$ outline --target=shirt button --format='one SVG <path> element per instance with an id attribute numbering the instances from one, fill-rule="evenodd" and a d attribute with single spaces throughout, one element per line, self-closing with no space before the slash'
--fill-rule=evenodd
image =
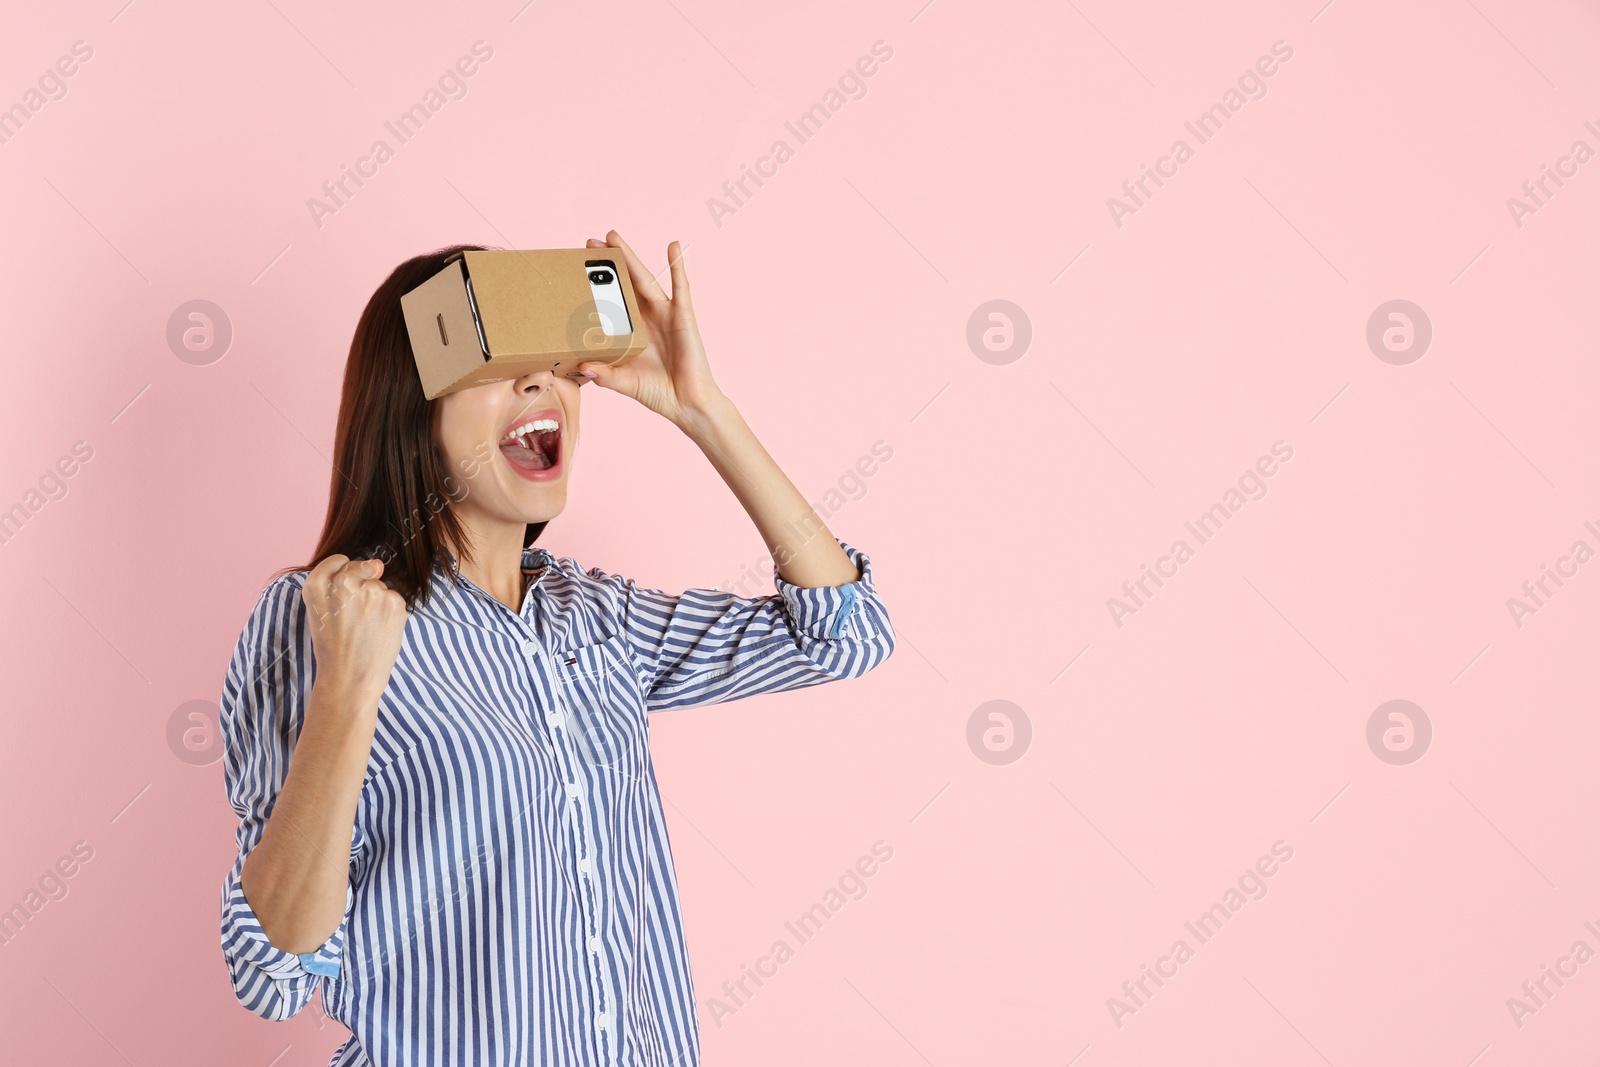
<path id="1" fill-rule="evenodd" d="M 523 650 L 527 655 L 531 656 L 535 654 L 537 650 L 537 643 L 531 639 L 523 643 Z"/>
<path id="2" fill-rule="evenodd" d="M 603 1029 L 609 1027 L 610 1023 L 610 1014 L 607 1012 L 601 1012 L 596 1015 L 595 1020 L 596 1026 Z"/>
<path id="3" fill-rule="evenodd" d="M 581 872 L 587 874 L 591 872 L 593 864 L 590 856 L 584 855 L 578 860 L 578 867 Z"/>
<path id="4" fill-rule="evenodd" d="M 551 712 L 546 717 L 547 723 L 552 727 L 560 726 L 562 722 L 562 716 L 557 712 Z"/>
<path id="5" fill-rule="evenodd" d="M 581 786 L 575 783 L 568 783 L 565 788 L 568 796 L 575 799 L 579 798 L 582 794 L 583 790 Z"/>
<path id="6" fill-rule="evenodd" d="M 599 936 L 591 936 L 588 940 L 588 947 L 591 952 L 597 955 L 600 953 L 602 943 Z"/>

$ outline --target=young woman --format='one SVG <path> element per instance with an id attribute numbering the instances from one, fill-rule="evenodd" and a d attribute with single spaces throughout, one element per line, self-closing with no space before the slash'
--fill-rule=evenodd
<path id="1" fill-rule="evenodd" d="M 714 382 L 698 335 L 680 248 L 670 246 L 671 297 L 613 230 L 603 243 L 625 257 L 653 343 L 624 365 L 580 364 L 580 380 L 541 372 L 425 400 L 402 318 L 400 296 L 438 271 L 455 247 L 403 262 L 375 292 L 356 327 L 343 385 L 329 511 L 310 565 L 282 572 L 265 589 L 240 638 L 225 681 L 221 718 L 228 797 L 239 818 L 238 857 L 223 886 L 222 945 L 238 1000 L 257 1015 L 280 1021 L 298 1013 L 321 985 L 323 1011 L 353 1031 L 333 1065 L 600 1064 L 688 1067 L 699 1062 L 697 1016 L 668 838 L 648 746 L 647 715 L 860 676 L 891 655 L 895 638 L 865 555 L 829 533 Z M 752 599 L 700 588 L 675 597 L 530 546 L 564 506 L 579 427 L 579 387 L 587 380 L 636 400 L 689 435 L 743 505 L 773 554 L 777 594 Z"/>

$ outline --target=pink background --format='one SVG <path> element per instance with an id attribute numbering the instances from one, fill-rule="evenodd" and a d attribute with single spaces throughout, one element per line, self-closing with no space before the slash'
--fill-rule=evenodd
<path id="1" fill-rule="evenodd" d="M 1600 124 L 1599 15 L 1585 3 L 1238 1 L 1202 5 L 642 2 L 331 5 L 107 0 L 13 11 L 0 42 L 0 107 L 16 101 L 79 39 L 94 54 L 1 150 L 9 411 L 0 461 L 0 509 L 19 502 L 78 440 L 94 454 L 0 551 L 7 717 L 0 777 L 0 910 L 19 902 L 78 840 L 94 855 L 0 952 L 0 1025 L 7 1063 L 321 1065 L 345 1033 L 313 1010 L 271 1025 L 235 1005 L 218 945 L 219 886 L 233 855 L 221 763 L 187 764 L 166 739 L 175 708 L 218 696 L 228 656 L 267 575 L 309 553 L 324 510 L 342 365 L 359 307 L 395 262 L 446 242 L 570 247 L 615 225 L 657 269 L 681 238 L 718 379 L 801 488 L 818 503 L 879 440 L 894 451 L 828 524 L 871 555 L 900 639 L 897 655 L 862 681 L 654 718 L 654 750 L 682 882 L 707 1064 L 1579 1064 L 1599 1056 L 1600 962 L 1590 961 L 1519 1025 L 1506 1002 L 1600 923 L 1595 709 L 1600 563 L 1591 561 L 1518 627 L 1506 602 L 1579 539 L 1600 550 L 1593 316 L 1600 161 L 1590 161 L 1519 228 L 1505 202 Z M 667 424 L 621 398 L 588 388 L 571 502 L 544 540 L 557 553 L 671 589 L 717 585 L 762 562 L 761 540 L 703 458 Z M 719 1027 L 710 1001 L 880 839 L 895 853 L 854 900 Z M 1106 605 L 1280 439 L 1294 458 L 1120 628 Z M 1105 202 L 1171 146 L 1277 40 L 1294 49 L 1254 99 L 1119 228 Z M 1368 316 L 1394 298 L 1423 307 L 1435 336 L 1420 361 L 1391 366 L 1366 346 Z M 209 366 L 180 361 L 164 338 L 169 315 L 194 298 L 223 307 L 235 338 Z M 1394 698 L 1425 709 L 1434 737 L 1420 761 L 1391 766 L 1367 746 L 1368 716 Z M 980 361 L 965 340 L 969 315 L 993 298 L 1024 308 L 1034 339 L 1013 363 Z M 968 747 L 968 719 L 991 699 L 1023 708 L 1033 736 L 1021 760 L 992 766 Z M 383 130 L 479 39 L 494 55 L 408 144 Z M 1184 930 L 1279 840 L 1294 854 L 1208 945 Z M 880 39 L 894 54 L 806 145 L 784 130 Z M 383 137 L 396 154 L 319 228 L 305 202 Z M 1106 1002 L 1182 937 L 1196 953 L 1119 1027 Z M 783 138 L 795 155 L 719 227 L 706 202 Z"/>

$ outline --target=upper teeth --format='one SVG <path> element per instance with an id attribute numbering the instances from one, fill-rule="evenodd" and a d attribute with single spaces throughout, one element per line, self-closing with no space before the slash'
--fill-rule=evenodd
<path id="1" fill-rule="evenodd" d="M 549 418 L 532 420 L 516 428 L 507 434 L 503 440 L 510 440 L 524 435 L 530 432 L 547 432 L 559 429 L 559 423 L 555 420 Z"/>

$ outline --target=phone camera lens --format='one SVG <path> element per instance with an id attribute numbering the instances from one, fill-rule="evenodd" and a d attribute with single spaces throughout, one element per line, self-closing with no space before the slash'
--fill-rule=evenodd
<path id="1" fill-rule="evenodd" d="M 590 282 L 597 285 L 605 285 L 610 284 L 613 280 L 613 276 L 610 271 L 602 269 L 591 270 L 588 275 Z"/>

